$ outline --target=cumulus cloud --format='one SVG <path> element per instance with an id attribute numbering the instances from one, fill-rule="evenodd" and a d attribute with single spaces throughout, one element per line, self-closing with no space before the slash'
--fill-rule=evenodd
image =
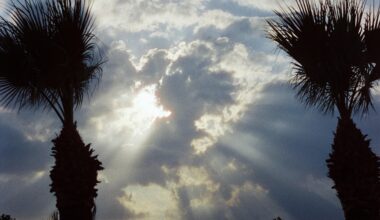
<path id="1" fill-rule="evenodd" d="M 134 169 L 125 169 L 126 176 L 123 184 L 119 174 L 113 170 L 104 172 L 105 177 L 110 180 L 108 186 L 118 188 L 113 195 L 120 196 L 121 188 L 128 184 L 141 185 L 157 184 L 162 187 L 167 187 L 167 178 L 161 167 L 167 166 L 173 169 L 188 163 L 190 165 L 194 163 L 191 155 L 198 153 L 204 153 L 217 142 L 218 138 L 228 132 L 230 124 L 236 121 L 241 117 L 246 105 L 251 102 L 250 93 L 253 87 L 253 80 L 249 76 L 255 71 L 237 64 L 225 69 L 223 65 L 238 54 L 243 60 L 241 64 L 251 65 L 253 61 L 244 45 L 232 42 L 227 38 L 218 38 L 215 42 L 199 40 L 188 42 L 181 42 L 168 49 L 152 49 L 138 59 L 133 59 L 124 42 L 114 41 L 109 49 L 109 58 L 113 60 L 106 65 L 104 79 L 106 85 L 101 86 L 96 99 L 82 111 L 87 113 L 87 126 L 83 127 L 83 133 L 99 145 L 108 147 L 108 156 L 105 161 L 106 165 L 133 166 Z M 152 86 L 156 87 L 157 105 L 161 105 L 163 110 L 170 112 L 167 118 L 159 121 L 153 129 L 144 131 L 149 135 L 143 143 L 136 143 L 137 136 L 133 135 L 138 127 L 132 123 L 138 117 L 139 111 L 136 116 L 131 115 L 134 103 L 132 97 L 137 97 L 140 90 Z M 125 162 L 120 158 L 111 158 L 120 148 L 125 148 Z M 196 200 L 192 199 L 194 204 L 211 203 L 213 196 L 208 199 L 200 198 Z M 190 186 L 177 187 L 179 195 L 185 195 L 180 191 Z M 209 143 L 203 144 L 196 141 L 209 138 Z M 124 76 L 129 81 L 128 85 L 121 80 Z M 180 205 L 185 201 L 180 196 Z M 98 146 L 101 153 L 106 150 Z M 118 172 L 124 172 L 119 167 Z"/>
<path id="2" fill-rule="evenodd" d="M 176 0 L 162 1 L 164 0 L 154 1 L 133 0 L 123 1 L 118 0 L 111 2 L 99 2 L 94 5 L 94 11 L 97 16 L 102 17 L 102 21 L 99 22 L 100 27 L 107 26 L 107 27 L 111 26 L 133 32 L 157 30 L 162 28 L 162 26 L 169 28 L 180 28 L 186 26 L 192 25 L 197 18 L 199 14 L 204 8 L 204 4 L 208 0 L 182 1 Z"/>
<path id="3" fill-rule="evenodd" d="M 226 173 L 213 174 L 215 164 L 208 163 L 210 155 L 215 154 L 215 149 L 201 158 L 188 157 L 195 153 L 191 146 L 197 138 L 210 137 L 212 145 L 229 145 L 237 138 L 244 145 L 243 133 L 248 137 L 247 143 L 254 143 L 260 149 L 249 149 L 250 146 L 240 146 L 235 150 L 240 151 L 236 156 L 229 157 L 227 152 L 217 157 L 227 157 L 228 164 L 225 169 L 240 172 L 250 165 L 247 161 L 266 162 L 258 165 L 258 179 L 269 169 L 284 166 L 268 162 L 272 157 L 281 161 L 281 155 L 273 151 L 276 146 L 282 146 L 281 152 L 291 149 L 296 142 L 283 143 L 286 136 L 292 137 L 308 125 L 303 124 L 295 127 L 300 130 L 289 130 L 289 125 L 293 123 L 288 121 L 304 111 L 301 107 L 290 108 L 288 104 L 293 98 L 290 91 L 283 88 L 285 83 L 266 86 L 262 93 L 260 89 L 255 91 L 259 101 L 253 101 L 253 111 L 247 106 L 241 110 L 235 110 L 235 114 L 227 112 L 226 107 L 237 105 L 241 102 L 236 93 L 248 91 L 240 82 L 250 80 L 244 78 L 241 69 L 228 65 L 223 68 L 219 66 L 230 53 L 239 53 L 239 49 L 229 46 L 224 39 L 225 48 L 220 47 L 221 42 L 213 43 L 198 41 L 180 44 L 170 50 L 152 50 L 140 59 L 136 64 L 132 64 L 127 53 L 119 57 L 120 62 L 129 63 L 134 75 L 133 79 L 142 85 L 156 83 L 158 87 L 157 95 L 161 104 L 173 113 L 169 118 L 158 123 L 143 146 L 147 148 L 133 166 L 133 170 L 124 170 L 126 180 L 117 184 L 104 184 L 119 189 L 108 195 L 114 195 L 113 202 L 118 201 L 118 210 L 122 206 L 127 209 L 120 215 L 145 218 L 164 214 L 150 211 L 143 212 L 139 206 L 144 200 L 137 195 L 133 196 L 133 191 L 155 191 L 173 204 L 171 210 L 184 218 L 189 219 L 196 217 L 200 219 L 215 218 L 221 213 L 225 216 L 238 216 L 244 204 L 257 196 L 254 191 L 264 189 L 262 185 L 251 182 L 253 177 L 251 172 L 247 171 L 241 176 L 235 176 L 233 181 L 228 181 L 222 178 Z M 292 217 L 281 207 L 283 199 L 276 189 L 272 195 L 272 187 L 261 192 L 266 199 L 255 201 L 262 204 L 266 200 L 266 206 L 283 216 Z M 318 182 L 308 176 L 303 193 L 310 193 L 336 203 L 331 191 L 313 191 Z M 121 105 L 128 106 L 133 104 L 125 99 L 111 109 L 100 111 L 95 114 L 102 115 L 113 114 Z M 104 95 L 114 101 L 119 97 L 111 97 L 119 83 L 116 78 Z M 270 210 L 261 208 L 256 204 L 259 219 L 270 216 Z M 307 113 L 297 120 L 302 122 L 306 119 L 319 121 L 322 116 L 315 115 L 311 116 Z M 105 116 L 104 129 L 112 127 L 112 121 L 120 119 Z M 205 206 L 213 204 L 207 211 L 197 210 L 200 205 Z M 90 131 L 96 127 L 90 125 L 88 133 L 103 134 L 101 130 L 96 132 Z M 119 142 L 113 137 L 113 143 L 119 143 L 126 139 L 126 135 L 116 135 L 123 138 Z M 132 127 L 119 131 L 127 134 L 133 132 Z M 310 162 L 314 166 L 316 162 L 324 161 L 323 156 Z M 327 133 L 320 139 L 329 140 L 331 133 Z M 275 180 L 287 181 L 281 178 L 290 178 L 283 174 Z M 263 185 L 273 187 L 273 183 L 267 182 L 263 179 Z M 250 104 L 254 99 L 246 98 L 244 105 Z M 197 183 L 191 180 L 195 176 L 202 180 Z M 295 172 L 289 172 L 288 176 L 299 177 Z M 246 52 L 245 58 L 247 63 L 252 62 Z M 308 135 L 304 135 L 304 143 L 309 143 Z M 192 165 L 201 162 L 205 167 L 199 167 Z M 115 174 L 119 176 L 123 169 L 118 168 Z M 238 135 L 224 133 L 232 130 Z M 264 147 L 268 147 L 269 151 L 260 152 Z M 99 96 L 94 102 L 93 109 L 99 109 L 95 107 Z M 299 155 L 297 147 L 292 153 Z M 116 164 L 126 166 L 129 164 L 120 162 Z M 283 173 L 282 169 L 270 172 Z M 125 160 L 133 159 L 124 154 Z M 313 170 L 323 176 L 319 169 Z M 244 49 L 244 45 L 234 44 Z M 273 70 L 264 68 L 263 72 Z M 307 156 L 303 162 L 311 159 Z M 279 132 L 286 132 L 282 137 Z M 110 182 L 115 181 L 111 175 Z M 252 198 L 247 197 L 251 191 Z M 231 122 L 238 123 L 235 127 Z M 191 179 L 185 177 L 185 172 Z M 90 118 L 97 118 L 90 114 Z M 268 143 L 269 136 L 272 140 Z M 322 127 L 327 126 L 319 123 Z M 223 117 L 233 119 L 227 120 Z M 132 89 L 130 94 L 134 94 Z"/>

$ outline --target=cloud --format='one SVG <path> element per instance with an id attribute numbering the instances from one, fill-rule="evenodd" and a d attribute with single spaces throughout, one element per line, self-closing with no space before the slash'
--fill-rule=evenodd
<path id="1" fill-rule="evenodd" d="M 201 219 L 214 218 L 231 215 L 227 205 L 233 190 L 243 185 L 252 176 L 246 175 L 239 176 L 238 180 L 230 182 L 221 178 L 222 174 L 215 175 L 210 172 L 211 166 L 207 161 L 210 148 L 217 145 L 220 138 L 232 131 L 231 126 L 243 117 L 248 105 L 252 102 L 252 94 L 261 87 L 256 81 L 265 82 L 273 79 L 265 76 L 274 70 L 262 64 L 272 58 L 266 55 L 257 60 L 252 54 L 260 51 L 246 47 L 249 34 L 256 34 L 254 20 L 240 19 L 223 26 L 211 25 L 220 29 L 214 38 L 206 38 L 179 42 L 166 49 L 153 48 L 135 58 L 124 41 L 113 41 L 108 51 L 111 63 L 106 65 L 105 71 L 114 75 L 104 75 L 105 84 L 97 93 L 99 94 L 90 105 L 83 107 L 87 115 L 86 125 L 82 129 L 84 136 L 96 143 L 96 148 L 104 158 L 105 167 L 115 167 L 104 171 L 104 176 L 109 182 L 100 189 L 101 207 L 103 203 L 116 204 L 118 215 L 145 216 L 136 206 L 122 204 L 126 209 L 125 213 L 121 213 L 120 204 L 115 198 L 129 198 L 125 190 L 130 186 L 164 191 L 170 189 L 176 192 L 177 198 L 174 202 L 179 206 L 181 217 L 190 219 L 195 216 Z M 145 132 L 143 142 L 135 142 L 139 138 L 133 135 L 138 128 L 131 122 L 139 115 L 133 116 L 127 109 L 133 108 L 133 98 L 143 88 L 155 85 L 158 104 L 172 113 L 169 117 L 156 122 L 154 127 Z M 188 166 L 190 170 L 199 170 L 223 190 L 209 191 L 210 187 L 181 184 L 181 177 L 177 175 L 168 176 L 161 167 L 166 167 L 176 173 Z M 108 208 L 99 208 L 99 216 L 105 216 Z M 200 208 L 200 204 L 211 206 L 209 211 Z M 109 198 L 102 194 L 103 187 L 107 187 L 106 191 Z M 189 189 L 193 193 L 200 192 L 199 197 L 189 193 Z M 205 164 L 203 168 L 195 165 L 198 163 Z M 129 83 L 125 84 L 122 78 L 128 79 Z M 227 161 L 234 161 L 234 158 L 227 157 Z M 168 181 L 175 185 L 169 188 Z M 248 27 L 247 32 L 239 31 Z M 240 164 L 236 161 L 232 164 Z"/>
<path id="2" fill-rule="evenodd" d="M 44 134 L 38 134 L 29 133 L 27 129 L 22 130 L 9 126 L 11 122 L 9 119 L 12 119 L 13 125 L 16 125 L 21 122 L 17 120 L 17 115 L 13 113 L 3 112 L 0 121 L 0 139 L 2 140 L 0 146 L 0 175 L 14 175 L 16 176 L 26 174 L 43 170 L 47 168 L 47 164 L 51 161 L 49 157 L 49 143 L 39 140 L 44 138 Z M 28 127 L 29 123 L 24 126 Z"/>
<path id="3" fill-rule="evenodd" d="M 132 210 L 133 214 L 130 217 L 130 219 L 166 219 L 171 220 L 180 219 L 180 215 L 176 201 L 175 194 L 174 196 L 173 192 L 161 186 L 154 184 L 150 184 L 146 186 L 141 186 L 137 185 L 127 186 L 124 190 L 124 196 L 120 197 L 119 200 L 127 209 Z"/>
<path id="4" fill-rule="evenodd" d="M 0 191 L 2 198 L 0 202 L 1 212 L 6 213 L 17 219 L 24 219 L 37 220 L 46 218 L 53 212 L 54 208 L 53 196 L 50 194 L 49 189 L 50 180 L 47 171 L 40 171 L 38 172 L 31 172 L 27 175 L 15 177 L 13 176 L 3 182 L 0 175 Z"/>
<path id="5" fill-rule="evenodd" d="M 285 210 L 290 219 L 319 219 L 323 218 L 332 219 L 341 219 L 342 215 L 339 204 L 334 192 L 331 188 L 333 182 L 326 178 L 327 169 L 325 161 L 330 151 L 333 132 L 336 125 L 336 121 L 314 110 L 305 111 L 304 107 L 294 98 L 293 92 L 283 81 L 275 82 L 266 85 L 260 93 L 258 99 L 253 102 L 249 110 L 241 120 L 233 126 L 234 134 L 225 136 L 220 140 L 218 148 L 226 154 L 233 156 L 253 169 L 254 173 L 251 177 L 268 190 L 268 195 L 275 204 Z M 313 208 L 318 207 L 318 212 Z M 302 212 L 298 209 L 302 206 Z"/>
<path id="6" fill-rule="evenodd" d="M 153 184 L 153 189 L 158 190 L 158 186 L 166 190 L 168 179 L 161 167 L 166 166 L 172 169 L 180 169 L 181 163 L 190 165 L 195 162 L 188 156 L 193 154 L 194 150 L 191 146 L 192 141 L 206 134 L 214 134 L 210 127 L 202 127 L 201 123 L 208 123 L 207 117 L 216 118 L 223 114 L 225 126 L 237 116 L 236 109 L 240 102 L 242 89 L 239 83 L 243 76 L 238 76 L 240 70 L 225 71 L 218 67 L 219 62 L 224 62 L 224 55 L 234 50 L 227 41 L 224 45 L 219 42 L 214 43 L 201 41 L 183 42 L 168 50 L 162 49 L 153 49 L 149 51 L 138 60 L 133 61 L 123 42 L 118 41 L 113 43 L 109 49 L 109 56 L 113 61 L 105 66 L 104 85 L 100 87 L 96 97 L 90 105 L 85 105 L 80 114 L 87 113 L 85 124 L 81 129 L 85 139 L 96 143 L 95 147 L 103 158 L 106 167 L 120 167 L 109 170 L 105 170 L 103 175 L 108 182 L 101 186 L 99 198 L 99 207 L 104 205 L 107 209 L 98 208 L 100 216 L 105 216 L 105 212 L 109 213 L 108 204 L 115 204 L 120 216 L 125 215 L 139 215 L 138 209 L 129 205 L 125 206 L 127 210 L 123 213 L 120 208 L 120 204 L 114 198 L 120 198 L 125 186 L 148 187 Z M 133 102 L 131 98 L 144 88 L 153 85 L 157 86 L 156 94 L 160 105 L 172 113 L 167 119 L 157 121 L 155 127 L 148 131 L 145 142 L 139 144 L 135 142 L 137 137 L 132 135 L 137 128 L 131 123 L 138 115 L 129 118 L 127 109 L 133 108 Z M 185 185 L 173 181 L 179 185 L 176 190 L 178 195 L 184 195 L 181 191 L 190 188 L 201 190 L 197 187 Z M 213 195 L 209 199 L 199 198 L 193 199 L 192 205 L 212 202 Z M 129 78 L 128 84 L 123 84 L 122 77 Z M 185 204 L 182 196 L 177 203 Z M 108 71 L 115 75 L 105 75 Z M 122 121 L 120 113 L 125 114 Z M 122 169 L 130 166 L 134 169 Z M 102 191 L 107 193 L 108 199 Z"/>
<path id="7" fill-rule="evenodd" d="M 285 3 L 281 1 L 277 0 L 231 0 L 241 6 L 246 7 L 251 7 L 266 11 L 271 11 L 277 9 L 279 9 L 279 7 L 287 4 L 294 3 L 293 1 L 285 1 Z"/>
<path id="8" fill-rule="evenodd" d="M 51 202 L 52 196 L 49 192 L 49 182 L 48 173 L 52 160 L 50 153 L 51 142 L 45 137 L 51 133 L 49 129 L 41 129 L 45 123 L 50 124 L 50 114 L 46 114 L 45 119 L 38 120 L 41 114 L 37 114 L 37 122 L 33 114 L 17 114 L 3 109 L 0 114 L 0 139 L 2 140 L 0 144 L 0 191 L 1 197 L 0 206 L 1 212 L 10 214 L 18 219 L 39 219 L 43 216 L 48 216 L 53 209 L 53 205 Z"/>
<path id="9" fill-rule="evenodd" d="M 287 84 L 290 69 L 289 60 L 280 53 L 276 53 L 276 48 L 265 36 L 265 19 L 275 5 L 276 1 L 217 1 L 213 0 L 179 1 L 114 0 L 110 1 L 95 1 L 93 7 L 98 25 L 97 33 L 108 58 L 102 80 L 90 102 L 86 102 L 76 113 L 80 132 L 85 142 L 91 142 L 106 169 L 100 173 L 99 195 L 97 199 L 97 218 L 110 220 L 127 219 L 272 219 L 278 216 L 288 220 L 309 219 L 343 219 L 342 214 L 330 180 L 326 177 L 327 169 L 324 161 L 328 156 L 337 118 L 323 115 L 311 109 L 307 110 L 294 98 L 294 93 Z M 0 209 L 21 219 L 44 219 L 54 208 L 54 198 L 48 192 L 50 155 L 50 141 L 59 130 L 59 122 L 50 114 L 43 113 L 18 115 L 8 112 L 0 112 L 0 136 L 7 144 L 0 144 L 0 187 L 5 193 L 5 202 L 0 202 Z M 374 115 L 368 120 L 358 121 L 359 126 L 374 139 L 373 143 L 376 147 L 380 141 L 376 137 L 378 117 Z"/>
<path id="10" fill-rule="evenodd" d="M 94 6 L 94 12 L 97 16 L 102 17 L 102 20 L 98 22 L 100 27 L 114 27 L 128 31 L 134 32 L 158 30 L 158 29 L 162 29 L 163 26 L 169 29 L 172 28 L 179 28 L 191 25 L 196 21 L 200 11 L 204 9 L 204 0 L 186 1 L 173 0 L 167 1 L 160 0 L 158 1 L 146 1 L 136 0 L 122 1 L 118 1 L 108 2 L 107 3 L 101 2 L 97 2 Z"/>

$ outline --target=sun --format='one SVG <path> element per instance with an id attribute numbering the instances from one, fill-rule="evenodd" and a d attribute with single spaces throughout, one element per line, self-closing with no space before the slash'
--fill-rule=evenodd
<path id="1" fill-rule="evenodd" d="M 153 124 L 157 119 L 169 117 L 171 114 L 171 112 L 167 110 L 160 104 L 158 99 L 156 95 L 157 85 L 151 85 L 142 88 L 138 91 L 136 95 L 132 101 L 132 105 L 130 109 L 130 121 L 134 126 L 135 133 L 138 134 L 146 132 Z"/>
<path id="2" fill-rule="evenodd" d="M 158 120 L 168 118 L 172 113 L 161 104 L 157 94 L 157 84 L 144 86 L 139 85 L 139 87 L 118 96 L 109 104 L 109 110 L 107 113 L 92 117 L 90 120 L 89 132 L 93 132 L 93 129 L 96 129 L 97 137 L 98 141 L 105 144 L 112 143 L 116 146 L 122 146 L 128 149 L 128 155 L 133 155 L 138 151 L 140 152 L 145 141 L 147 141 L 154 130 L 155 124 L 157 124 Z"/>

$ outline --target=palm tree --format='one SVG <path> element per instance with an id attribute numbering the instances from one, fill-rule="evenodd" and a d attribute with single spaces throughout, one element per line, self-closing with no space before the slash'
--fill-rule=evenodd
<path id="1" fill-rule="evenodd" d="M 333 113 L 336 108 L 340 115 L 330 156 L 327 162 L 329 170 L 329 176 L 333 181 L 344 211 L 346 219 L 380 219 L 380 202 L 379 159 L 369 148 L 370 141 L 356 127 L 351 116 L 356 113 L 366 114 L 372 106 L 371 90 L 380 76 L 377 64 L 380 60 L 380 41 L 380 14 L 379 9 L 372 6 L 369 10 L 365 10 L 365 1 L 359 0 L 339 0 L 335 1 L 323 0 L 318 2 L 310 0 L 296 0 L 296 6 L 290 6 L 280 11 L 275 11 L 277 18 L 268 20 L 269 28 L 268 37 L 278 44 L 279 48 L 289 55 L 293 59 L 294 75 L 291 82 L 297 93 L 297 97 L 308 106 L 313 106 L 325 113 Z"/>
<path id="2" fill-rule="evenodd" d="M 0 92 L 1 96 L 0 103 L 6 106 L 15 107 L 20 109 L 28 107 L 40 107 L 53 110 L 63 124 L 61 132 L 53 141 L 54 145 L 52 150 L 55 163 L 50 173 L 52 182 L 51 189 L 57 199 L 56 204 L 61 220 L 74 219 L 81 219 L 85 220 L 94 218 L 95 209 L 94 198 L 98 195 L 95 187 L 97 183 L 97 172 L 103 168 L 89 145 L 84 144 L 76 128 L 76 123 L 74 119 L 74 109 L 80 107 L 85 95 L 90 95 L 91 82 L 99 80 L 102 71 L 101 66 L 104 61 L 95 42 L 95 37 L 93 33 L 93 19 L 91 15 L 89 5 L 83 0 L 27 0 L 23 2 L 17 1 L 11 3 L 9 9 L 10 17 L 0 17 Z"/>

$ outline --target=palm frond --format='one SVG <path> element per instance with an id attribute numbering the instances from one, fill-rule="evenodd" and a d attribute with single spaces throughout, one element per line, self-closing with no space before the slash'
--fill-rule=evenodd
<path id="1" fill-rule="evenodd" d="M 90 94 L 89 86 L 94 79 L 99 79 L 101 76 L 102 70 L 101 66 L 104 61 L 95 41 L 95 35 L 93 34 L 94 26 L 94 21 L 90 11 L 90 6 L 81 0 L 61 0 L 59 1 L 50 1 L 48 7 L 51 13 L 50 16 L 55 28 L 55 32 L 53 35 L 54 42 L 56 42 L 60 47 L 65 48 L 66 63 L 64 67 L 65 78 L 72 84 L 74 91 L 74 103 L 78 106 L 82 103 L 84 94 Z"/>
<path id="2" fill-rule="evenodd" d="M 34 4 L 28 1 L 23 5 L 16 3 L 11 3 L 12 9 L 10 20 L 0 19 L 0 92 L 1 96 L 0 103 L 6 106 L 11 106 L 21 108 L 41 105 L 45 106 L 47 104 L 42 96 L 38 93 L 37 84 L 38 78 L 42 78 L 37 68 L 35 56 L 42 53 L 43 49 L 36 48 L 32 50 L 34 44 L 38 44 L 47 39 L 48 33 L 48 27 L 44 20 L 46 20 L 40 10 L 42 6 L 38 3 Z"/>
<path id="3" fill-rule="evenodd" d="M 101 76 L 102 70 L 101 66 L 105 61 L 95 39 L 94 30 L 94 20 L 90 12 L 90 5 L 84 0 L 48 0 L 44 1 L 34 0 L 14 1 L 9 5 L 10 18 L 0 16 L 0 97 L 0 104 L 8 106 L 16 106 L 21 109 L 27 106 L 47 108 L 52 108 L 62 115 L 63 95 L 68 92 L 64 90 L 69 84 L 72 89 L 73 94 L 65 94 L 73 97 L 73 104 L 78 107 L 82 102 L 85 94 L 89 95 L 92 82 L 97 83 Z"/>
<path id="4" fill-rule="evenodd" d="M 329 0 L 322 0 L 318 2 L 307 0 L 296 0 L 296 6 L 283 9 L 275 12 L 277 18 L 268 20 L 269 29 L 268 37 L 277 43 L 278 47 L 293 58 L 294 75 L 291 82 L 297 91 L 297 97 L 308 106 L 315 106 L 324 113 L 333 112 L 336 107 L 345 108 L 349 113 L 358 112 L 367 112 L 371 104 L 370 92 L 373 82 L 379 78 L 380 73 L 375 74 L 377 69 L 373 67 L 373 60 L 369 59 L 369 52 L 376 51 L 378 54 L 380 50 L 374 50 L 374 46 L 369 43 L 379 39 L 380 29 L 379 8 L 372 7 L 368 12 L 365 8 L 365 1 L 357 0 L 338 0 L 333 2 Z M 379 31 L 379 36 L 373 32 Z"/>

